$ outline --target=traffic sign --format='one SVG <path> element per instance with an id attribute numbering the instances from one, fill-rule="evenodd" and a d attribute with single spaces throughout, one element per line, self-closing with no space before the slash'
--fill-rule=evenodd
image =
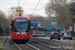
<path id="1" fill-rule="evenodd" d="M 60 27 L 60 31 L 63 31 L 63 27 Z"/>
<path id="2" fill-rule="evenodd" d="M 56 31 L 58 31 L 58 28 L 56 28 Z"/>
<path id="3" fill-rule="evenodd" d="M 31 27 L 38 27 L 38 23 L 31 23 Z"/>
<path id="4" fill-rule="evenodd" d="M 49 27 L 50 32 L 51 31 L 55 31 L 55 27 Z"/>
<path id="5" fill-rule="evenodd" d="M 57 20 L 52 20 L 52 24 L 57 24 Z"/>
<path id="6" fill-rule="evenodd" d="M 47 31 L 55 31 L 55 27 L 47 27 Z"/>
<path id="7" fill-rule="evenodd" d="M 72 26 L 69 26 L 69 31 L 72 31 Z"/>
<path id="8" fill-rule="evenodd" d="M 49 31 L 49 27 L 47 27 L 47 31 Z"/>

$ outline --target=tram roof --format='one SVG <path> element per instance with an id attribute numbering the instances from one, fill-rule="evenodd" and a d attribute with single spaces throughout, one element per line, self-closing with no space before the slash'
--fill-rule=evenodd
<path id="1" fill-rule="evenodd" d="M 16 20 L 14 19 L 28 19 L 29 22 L 30 20 L 30 19 L 26 17 L 15 17 L 11 20 L 14 21 Z"/>

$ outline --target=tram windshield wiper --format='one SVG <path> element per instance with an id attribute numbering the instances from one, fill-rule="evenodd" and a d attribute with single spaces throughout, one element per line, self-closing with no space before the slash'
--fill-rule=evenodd
<path id="1" fill-rule="evenodd" d="M 18 29 L 17 27 L 16 30 L 21 34 L 22 34 Z"/>

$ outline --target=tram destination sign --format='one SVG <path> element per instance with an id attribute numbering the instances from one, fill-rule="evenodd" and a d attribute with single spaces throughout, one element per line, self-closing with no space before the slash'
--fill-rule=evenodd
<path id="1" fill-rule="evenodd" d="M 27 19 L 15 19 L 16 22 L 27 22 Z"/>

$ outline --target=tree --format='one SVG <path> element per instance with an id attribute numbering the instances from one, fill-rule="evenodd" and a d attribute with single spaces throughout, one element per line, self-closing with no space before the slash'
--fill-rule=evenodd
<path id="1" fill-rule="evenodd" d="M 0 11 L 0 30 L 1 28 L 0 32 L 1 32 L 5 31 L 2 29 L 7 28 L 8 28 L 8 31 L 10 26 L 9 23 L 8 18 L 6 16 L 4 12 Z M 0 34 L 3 35 L 5 34 Z"/>
<path id="2" fill-rule="evenodd" d="M 6 24 L 10 25 L 9 24 L 8 20 L 4 12 L 1 11 L 0 14 L 0 19 L 1 23 L 0 21 L 0 26 L 1 28 L 3 23 L 3 27 L 8 27 Z"/>
<path id="3" fill-rule="evenodd" d="M 50 1 L 46 6 L 45 11 L 46 9 L 46 15 L 47 13 L 48 17 L 52 17 L 50 16 L 58 9 L 60 5 L 65 5 L 67 1 L 68 0 L 48 0 Z"/>
<path id="4" fill-rule="evenodd" d="M 29 15 L 29 17 L 31 21 L 31 23 L 38 23 L 42 26 L 48 26 L 48 18 L 46 16 L 46 18 L 41 16 L 35 15 L 37 16 L 33 15 Z"/>
<path id="5" fill-rule="evenodd" d="M 73 26 L 72 18 L 73 18 L 71 14 L 70 13 L 70 9 L 69 11 L 68 5 L 63 5 L 65 6 L 61 6 L 60 9 L 59 9 L 55 12 L 57 12 L 57 17 L 56 18 L 59 24 L 58 24 L 61 28 L 61 26 L 67 29 L 68 29 L 69 26 Z"/>
<path id="6" fill-rule="evenodd" d="M 75 15 L 75 2 L 74 2 L 72 3 L 71 3 L 69 8 L 71 12 L 72 15 Z"/>
<path id="7" fill-rule="evenodd" d="M 20 6 L 16 7 L 14 6 L 10 8 L 8 12 L 9 13 L 8 18 L 10 23 L 11 23 L 11 19 L 17 16 L 19 16 L 19 15 L 23 10 L 24 9 Z M 22 12 L 22 14 L 23 14 L 23 13 Z"/>
<path id="8" fill-rule="evenodd" d="M 10 8 L 8 12 L 9 12 L 9 15 L 12 15 L 14 18 L 14 16 L 18 16 L 19 13 L 22 12 L 23 8 L 20 6 L 16 7 L 14 6 Z"/>
<path id="9" fill-rule="evenodd" d="M 1 27 L 0 26 L 0 34 L 1 36 L 3 31 Z"/>
<path id="10" fill-rule="evenodd" d="M 56 11 L 61 8 L 59 8 L 59 7 L 66 4 L 66 0 L 48 0 L 50 1 L 46 6 L 45 11 L 47 15 L 49 18 L 48 22 L 51 23 L 52 18 L 52 14 L 56 14 L 54 15 L 57 16 L 57 12 Z"/>
<path id="11" fill-rule="evenodd" d="M 64 28 L 68 29 L 68 27 L 73 25 L 72 18 L 72 16 L 69 9 L 69 5 L 67 4 L 67 0 L 50 0 L 48 1 L 52 1 L 48 3 L 46 7 L 46 11 L 49 12 L 47 14 L 49 18 L 50 17 L 52 16 L 50 15 L 53 14 L 55 11 L 55 15 L 57 20 L 58 25 L 57 23 L 57 27 L 66 27 Z M 48 14 L 50 13 L 51 13 L 51 14 Z"/>

